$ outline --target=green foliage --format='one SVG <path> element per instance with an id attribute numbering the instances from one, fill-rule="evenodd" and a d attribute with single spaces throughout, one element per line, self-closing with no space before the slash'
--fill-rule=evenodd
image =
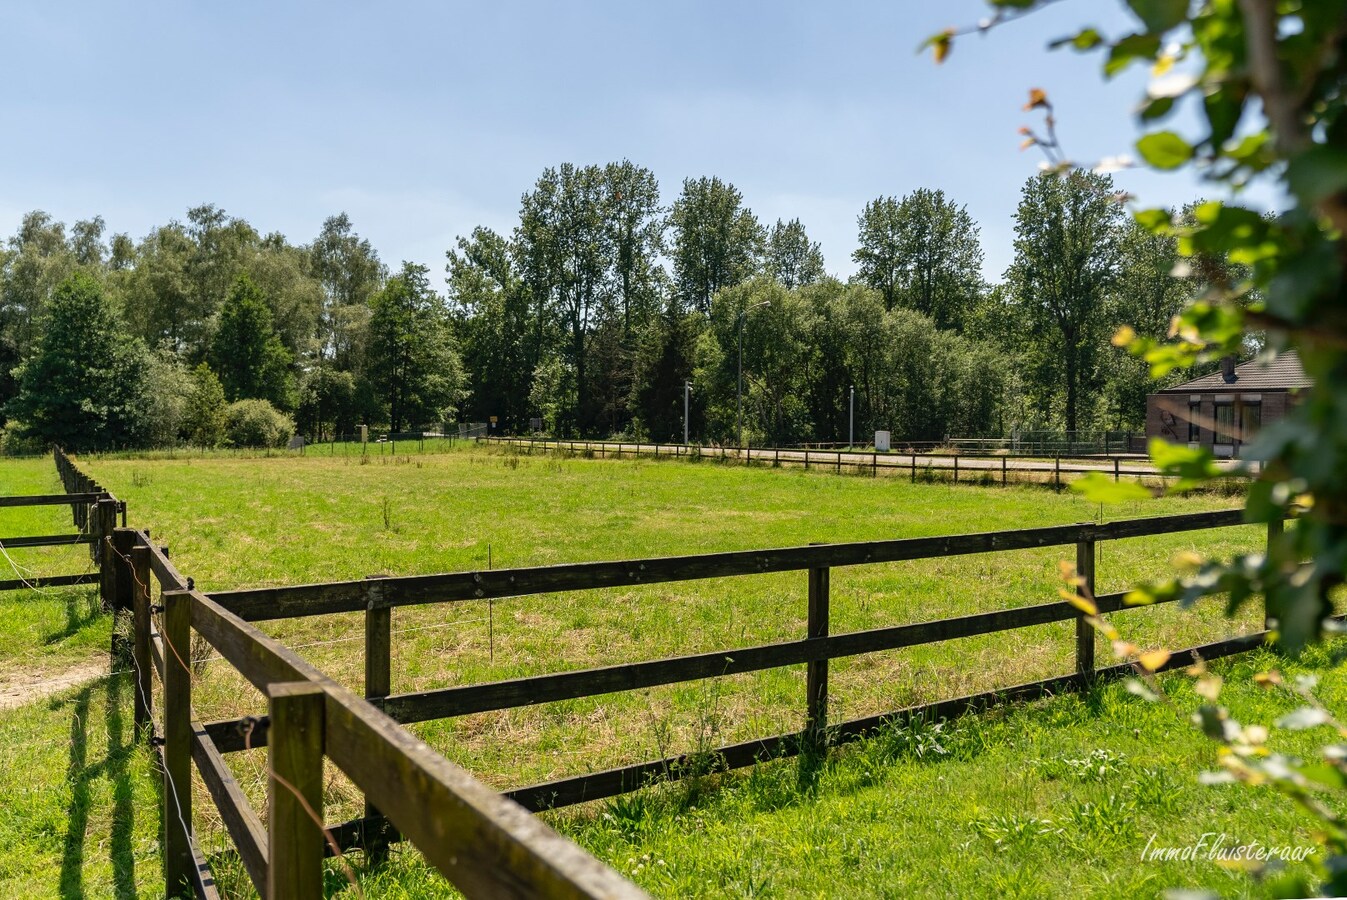
<path id="1" fill-rule="evenodd" d="M 458 238 L 458 249 L 447 251 L 448 294 L 462 348 L 464 372 L 469 391 L 462 404 L 467 417 L 480 422 L 495 414 L 511 431 L 527 424 L 531 407 L 529 397 L 534 367 L 530 360 L 537 347 L 536 322 L 530 296 L 515 260 L 516 249 L 506 238 L 489 229 L 478 226 L 469 238 Z"/>
<path id="2" fill-rule="evenodd" d="M 943 191 L 922 188 L 900 199 L 885 196 L 867 204 L 859 219 L 859 246 L 852 256 L 858 265 L 858 278 L 881 294 L 888 310 L 899 304 L 932 318 L 940 328 L 961 329 L 967 311 L 974 305 L 983 288 L 981 268 L 983 258 L 978 228 L 965 208 L 946 197 Z"/>
<path id="3" fill-rule="evenodd" d="M 462 371 L 443 300 L 430 288 L 425 267 L 405 262 L 400 274 L 390 279 L 384 288 L 371 299 L 370 337 L 368 364 L 371 382 L 387 413 L 393 431 L 444 421 L 453 414 L 462 392 Z"/>
<path id="4" fill-rule="evenodd" d="M 234 447 L 267 448 L 284 448 L 294 433 L 294 421 L 263 399 L 245 399 L 229 404 L 225 410 L 225 431 L 228 442 Z"/>
<path id="5" fill-rule="evenodd" d="M 208 365 L 201 363 L 192 373 L 192 384 L 182 416 L 182 436 L 190 445 L 208 448 L 220 447 L 227 435 L 226 395 L 218 378 Z"/>
<path id="6" fill-rule="evenodd" d="M 1103 332 L 1105 301 L 1117 275 L 1118 253 L 1116 234 L 1123 214 L 1110 177 L 1077 169 L 1060 176 L 1048 173 L 1032 176 L 1025 184 L 1016 217 L 1015 259 L 1007 273 L 1011 295 L 1034 342 L 1029 350 L 1042 383 L 1061 386 L 1041 402 L 1061 403 L 1064 429 L 1074 432 L 1082 425 L 1082 410 L 1089 406 L 1095 386 L 1092 379 Z"/>
<path id="7" fill-rule="evenodd" d="M 768 233 L 765 246 L 764 264 L 766 272 L 790 289 L 815 283 L 824 277 L 824 262 L 819 243 L 810 242 L 802 222 L 797 218 L 785 223 L 779 219 Z"/>
<path id="8" fill-rule="evenodd" d="M 292 358 L 273 327 L 271 312 L 257 286 L 248 275 L 239 275 L 220 311 L 220 320 L 211 344 L 210 360 L 230 402 L 242 399 L 263 399 L 280 408 L 293 408 L 291 376 L 289 369 Z"/>
<path id="9" fill-rule="evenodd" d="M 744 207 L 742 195 L 734 186 L 716 177 L 684 180 L 681 196 L 673 205 L 669 220 L 673 233 L 672 253 L 674 286 L 677 296 L 685 308 L 709 312 L 715 293 L 740 283 L 757 273 L 766 237 L 764 230 L 750 209 Z"/>
<path id="10" fill-rule="evenodd" d="M 141 341 L 128 335 L 98 282 L 84 272 L 76 272 L 57 285 L 48 304 L 41 336 L 32 355 L 18 371 L 19 393 L 6 407 L 8 417 L 22 421 L 24 432 L 33 438 L 74 450 L 123 448 L 141 445 L 147 438 L 147 379 L 151 361 Z"/>
<path id="11" fill-rule="evenodd" d="M 158 447 L 175 446 L 184 434 L 186 418 L 196 386 L 193 374 L 176 354 L 163 348 L 150 356 L 145 378 L 145 444 Z"/>
<path id="12" fill-rule="evenodd" d="M 319 365 L 306 372 L 301 383 L 299 404 L 296 413 L 300 430 L 316 440 L 324 434 L 345 435 L 355 433 L 362 407 L 362 385 L 349 371 L 342 371 L 329 366 Z"/>

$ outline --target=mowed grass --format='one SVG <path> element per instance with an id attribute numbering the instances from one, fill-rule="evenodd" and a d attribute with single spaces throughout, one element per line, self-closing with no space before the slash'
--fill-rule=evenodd
<path id="1" fill-rule="evenodd" d="M 1206 746 L 1163 710 L 1139 706 L 1114 686 L 1082 702 L 1071 697 L 948 728 L 959 737 L 933 739 L 948 753 L 909 750 L 916 739 L 899 733 L 846 750 L 804 780 L 793 761 L 763 765 L 746 776 L 650 790 L 609 803 L 547 817 L 657 894 L 755 896 L 867 893 L 1055 896 L 1068 884 L 1073 892 L 1114 895 L 1180 880 L 1142 880 L 1131 845 L 1148 821 L 1174 835 L 1221 807 L 1235 824 L 1277 837 L 1300 833 L 1272 798 L 1216 793 L 1192 783 Z M 1100 507 L 1038 487 L 956 487 L 682 461 L 588 460 L 481 449 L 422 456 L 264 458 L 84 459 L 80 464 L 130 504 L 130 521 L 171 546 L 175 562 L 204 589 L 517 566 L 968 532 L 1098 520 Z M 395 610 L 392 685 L 399 692 L 794 639 L 804 634 L 806 583 L 802 572 Z M 504 788 L 797 729 L 803 718 L 804 668 L 793 668 L 412 726 L 431 744 L 493 785 Z M 1058 561 L 1075 558 L 1073 547 L 834 570 L 832 577 L 833 633 L 1052 601 L 1060 584 Z M 1073 627 L 1068 623 L 833 662 L 831 716 L 834 721 L 1066 672 L 1072 668 Z M 1223 556 L 1259 547 L 1260 531 L 1242 527 L 1105 544 L 1099 555 L 1099 591 L 1117 590 L 1164 571 L 1179 549 Z M 362 617 L 353 614 L 262 624 L 353 690 L 361 690 Z M 1257 610 L 1230 621 L 1213 605 L 1188 612 L 1166 607 L 1120 613 L 1113 618 L 1137 643 L 1179 647 L 1254 629 Z M 1140 812 L 1124 804 L 1099 813 L 1101 785 L 1064 777 L 1045 760 L 1084 758 L 1099 748 L 1127 757 L 1123 787 L 1150 778 L 1178 798 Z M 221 662 L 207 659 L 193 699 L 201 719 L 263 711 L 262 700 Z M 452 893 L 410 848 L 398 848 L 388 868 L 359 874 L 370 896 L 438 896 Z M 245 896 L 250 889 L 202 792 L 196 821 L 226 889 Z M 1104 511 L 1109 519 L 1231 507 L 1233 498 L 1202 496 L 1132 504 Z M 1049 808 L 1074 817 L 1071 842 L 996 843 L 997 829 L 1033 833 Z M 265 751 L 233 755 L 230 762 L 258 809 L 263 809 Z M 326 799 L 329 821 L 359 815 L 359 795 L 334 775 Z M 1086 848 L 1085 821 L 1098 816 L 1135 822 L 1123 836 Z M 1191 881 L 1237 891 L 1248 885 L 1210 866 Z M 52 490 L 51 462 L 34 461 L 31 476 Z M 107 617 L 95 617 L 96 640 L 106 647 Z"/>
<path id="2" fill-rule="evenodd" d="M 149 751 L 132 734 L 130 693 L 133 684 L 128 674 L 107 675 L 111 620 L 99 607 L 95 589 L 64 588 L 0 593 L 0 684 L 4 701 L 0 711 L 0 898 L 162 897 L 163 887 L 158 855 L 158 795 Z M 61 492 L 51 459 L 0 460 L 0 495 Z M 9 550 L 23 577 L 91 571 L 86 547 Z M 0 536 L 74 533 L 68 507 L 0 509 Z M 81 683 L 50 694 L 52 683 L 75 670 Z M 0 579 L 16 578 L 12 564 L 0 558 Z"/>

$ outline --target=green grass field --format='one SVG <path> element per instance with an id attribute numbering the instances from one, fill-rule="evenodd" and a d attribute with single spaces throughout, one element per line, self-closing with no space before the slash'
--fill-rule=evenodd
<path id="1" fill-rule="evenodd" d="M 547 818 L 658 895 L 804 896 L 847 893 L 1027 895 L 1152 893 L 1161 884 L 1203 884 L 1228 892 L 1258 889 L 1212 865 L 1175 869 L 1137 866 L 1136 855 L 1153 829 L 1172 842 L 1207 820 L 1266 839 L 1299 834 L 1273 798 L 1195 785 L 1204 739 L 1113 686 L 1085 700 L 1063 698 L 994 717 L 987 725 L 951 724 L 939 735 L 897 733 L 844 751 L 804 781 L 795 762 L 769 764 L 722 783 L 665 787 Z M 85 459 L 81 465 L 130 505 L 130 521 L 171 546 L 176 565 L 204 590 L 485 568 L 956 533 L 1098 520 L 1101 508 L 1039 487 L 957 487 L 689 462 L 531 457 L 497 449 L 414 455 L 249 458 Z M 399 692 L 794 639 L 805 633 L 804 572 L 395 610 L 392 689 Z M 419 736 L 496 787 L 504 788 L 797 729 L 803 716 L 804 673 L 797 667 L 413 726 Z M 833 633 L 1052 601 L 1068 547 L 834 570 L 832 577 Z M 833 662 L 830 717 L 835 721 L 1062 673 L 1072 669 L 1073 626 L 1066 623 Z M 0 645 L 8 670 L 71 665 L 108 645 L 109 622 L 88 607 L 87 590 L 0 598 L 9 614 Z M 1098 560 L 1098 590 L 1113 591 L 1162 572 L 1178 550 L 1224 555 L 1259 546 L 1258 529 L 1241 527 L 1104 544 Z M 336 679 L 360 690 L 362 635 L 359 615 L 262 624 Z M 1256 628 L 1256 610 L 1232 621 L 1211 608 L 1129 610 L 1113 618 L 1131 640 L 1144 645 L 1185 646 Z M 221 662 L 208 658 L 193 701 L 203 720 L 262 711 L 261 699 Z M 361 874 L 371 896 L 435 896 L 450 893 L 411 850 L 399 848 L 385 871 Z M 0 713 L 14 740 L 72 729 L 68 695 Z M 1198 495 L 1104 509 L 1109 519 L 1223 508 L 1233 499 Z M 56 490 L 50 460 L 0 466 L 0 494 Z M 0 855 L 63 845 L 58 833 L 0 818 Z M 0 894 L 59 895 L 57 880 L 21 862 L 13 875 L 0 870 Z M 32 766 L 53 815 L 75 790 L 66 766 L 43 759 Z M 67 513 L 33 509 L 4 519 L 4 534 L 68 531 Z M 264 752 L 232 755 L 236 774 L 262 808 Z M 1059 759 L 1085 759 L 1100 749 L 1110 754 L 1108 779 L 1064 777 Z M 358 815 L 360 798 L 334 775 L 326 799 L 329 821 Z M 80 553 L 66 550 L 15 559 L 43 574 L 70 570 Z M 104 705 L 87 723 L 120 753 L 127 736 Z M 202 793 L 197 824 L 212 851 L 227 845 Z M 132 792 L 152 792 L 139 751 L 126 750 Z M 222 854 L 216 868 L 223 885 L 246 895 L 246 876 Z M 119 895 L 126 897 L 124 853 L 102 855 Z M 135 807 L 131 832 L 154 828 L 153 801 Z M 95 689 L 130 702 L 115 676 Z M 155 866 L 139 865 L 134 877 L 154 878 Z"/>

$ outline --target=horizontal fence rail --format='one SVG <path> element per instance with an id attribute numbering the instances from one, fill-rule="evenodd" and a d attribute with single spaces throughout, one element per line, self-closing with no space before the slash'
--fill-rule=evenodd
<path id="1" fill-rule="evenodd" d="M 584 590 L 793 571 L 823 567 L 829 568 L 1077 544 L 1083 540 L 1109 540 L 1242 524 L 1242 510 L 1220 511 L 1111 522 L 1101 525 L 1089 523 L 960 535 L 831 544 L 657 558 L 345 581 L 319 584 L 211 592 L 210 597 L 245 620 L 257 621 L 401 606 L 492 598 L 496 599 L 575 590 Z"/>

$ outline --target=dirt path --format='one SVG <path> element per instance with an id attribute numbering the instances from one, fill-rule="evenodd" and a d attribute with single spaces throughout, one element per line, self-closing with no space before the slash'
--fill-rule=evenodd
<path id="1" fill-rule="evenodd" d="M 109 674 L 107 656 L 94 656 L 61 670 L 22 671 L 18 670 L 0 671 L 0 710 L 6 710 L 27 704 Z"/>

